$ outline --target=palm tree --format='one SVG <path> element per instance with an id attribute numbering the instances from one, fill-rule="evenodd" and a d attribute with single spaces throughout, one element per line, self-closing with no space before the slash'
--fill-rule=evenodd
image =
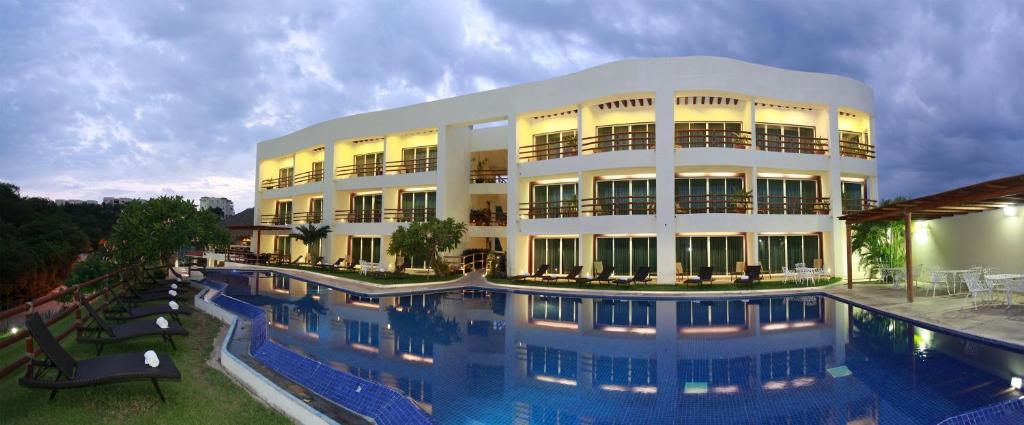
<path id="1" fill-rule="evenodd" d="M 302 242 L 307 248 L 307 261 L 311 262 L 316 261 L 320 253 L 320 241 L 326 238 L 331 231 L 330 226 L 323 226 L 319 227 L 313 224 L 306 224 L 295 227 L 295 233 L 290 234 L 289 236 Z"/>
<path id="2" fill-rule="evenodd" d="M 867 272 L 869 277 L 873 279 L 877 274 L 880 267 L 899 266 L 904 264 L 906 256 L 904 234 L 904 223 L 900 221 L 878 221 L 860 223 L 853 226 L 853 232 L 850 244 L 852 251 L 857 253 L 859 257 L 859 267 Z M 906 200 L 906 198 L 898 197 L 893 199 L 881 202 L 881 207 L 895 202 Z"/>

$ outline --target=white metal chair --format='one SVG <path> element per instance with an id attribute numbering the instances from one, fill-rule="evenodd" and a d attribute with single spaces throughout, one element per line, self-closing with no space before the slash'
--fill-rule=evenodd
<path id="1" fill-rule="evenodd" d="M 783 266 L 782 270 L 783 274 L 783 281 L 784 283 L 788 283 L 792 281 L 795 277 L 795 273 L 790 269 L 786 266 Z"/>
<path id="2" fill-rule="evenodd" d="M 977 309 L 978 299 L 979 296 L 984 296 L 986 301 L 991 301 L 992 295 L 992 288 L 985 283 L 981 278 L 981 273 L 977 271 L 971 271 L 962 274 L 969 291 L 968 298 L 972 300 L 973 307 Z"/>
<path id="3" fill-rule="evenodd" d="M 924 282 L 926 293 L 929 288 L 933 297 L 936 295 L 937 290 L 940 286 L 944 288 L 948 296 L 950 291 L 948 275 L 937 270 L 928 269 L 927 272 L 929 276 L 929 280 Z"/>

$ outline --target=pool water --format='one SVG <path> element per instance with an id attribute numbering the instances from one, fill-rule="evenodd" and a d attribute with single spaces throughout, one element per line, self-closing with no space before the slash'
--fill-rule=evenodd
<path id="1" fill-rule="evenodd" d="M 228 283 L 227 294 L 267 310 L 269 338 L 329 366 L 401 390 L 439 424 L 933 424 L 960 413 L 1023 395 L 1010 384 L 1012 377 L 1024 376 L 1024 354 L 931 330 L 822 296 L 806 296 L 704 300 L 563 297 L 538 293 L 511 293 L 469 290 L 371 298 L 282 275 L 212 272 L 207 277 Z"/>

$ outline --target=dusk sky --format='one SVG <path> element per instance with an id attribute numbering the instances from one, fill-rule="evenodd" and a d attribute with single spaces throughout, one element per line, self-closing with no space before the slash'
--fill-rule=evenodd
<path id="1" fill-rule="evenodd" d="M 237 211 L 253 205 L 255 144 L 328 119 L 554 77 L 624 58 L 700 55 L 724 56 L 777 67 L 844 75 L 867 83 L 875 93 L 875 136 L 882 198 L 920 195 L 1024 171 L 1024 2 L 763 1 L 653 2 L 603 1 L 397 2 L 201 2 L 145 1 L 55 2 L 0 0 L 0 180 L 19 185 L 25 195 L 80 199 L 178 194 L 188 197 L 225 196 L 235 201 Z"/>

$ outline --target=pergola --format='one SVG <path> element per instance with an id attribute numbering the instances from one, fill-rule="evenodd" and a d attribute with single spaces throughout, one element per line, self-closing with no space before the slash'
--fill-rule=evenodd
<path id="1" fill-rule="evenodd" d="M 286 226 L 260 225 L 228 225 L 227 228 L 232 230 L 251 231 L 256 231 L 256 239 L 255 243 L 257 258 L 259 254 L 259 250 L 262 231 L 287 231 L 290 229 Z"/>
<path id="2" fill-rule="evenodd" d="M 848 288 L 852 288 L 852 269 L 851 227 L 855 224 L 877 221 L 904 221 L 904 231 L 906 258 L 907 294 L 907 302 L 913 302 L 912 220 L 929 220 L 990 210 L 1024 204 L 1024 174 L 1021 174 L 966 186 L 944 192 L 903 201 L 886 204 L 875 208 L 849 213 L 839 218 L 846 221 L 846 240 L 847 282 Z"/>

